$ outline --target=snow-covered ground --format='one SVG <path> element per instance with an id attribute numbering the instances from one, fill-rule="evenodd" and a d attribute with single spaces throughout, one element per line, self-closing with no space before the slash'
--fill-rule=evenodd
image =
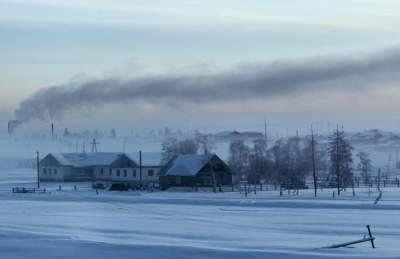
<path id="1" fill-rule="evenodd" d="M 62 191 L 57 191 L 58 183 L 41 184 L 49 193 L 23 194 L 12 194 L 10 191 L 12 186 L 34 186 L 35 170 L 10 170 L 0 172 L 0 250 L 1 258 L 185 258 L 400 258 L 400 188 L 384 189 L 382 200 L 377 205 L 373 205 L 377 192 L 369 193 L 367 189 L 357 190 L 357 195 L 354 199 L 349 191 L 339 198 L 332 199 L 332 190 L 324 190 L 316 200 L 312 196 L 312 191 L 301 191 L 298 197 L 286 194 L 280 198 L 278 192 L 272 190 L 250 194 L 246 197 L 239 193 L 203 193 L 157 192 L 149 193 L 100 191 L 99 196 L 89 187 L 91 183 L 74 183 L 62 184 Z M 324 247 L 334 244 L 358 239 L 367 233 L 365 225 L 370 224 L 376 239 L 376 249 L 372 249 L 369 243 L 355 245 L 351 248 L 329 249 Z M 73 185 L 79 185 L 76 192 Z"/>

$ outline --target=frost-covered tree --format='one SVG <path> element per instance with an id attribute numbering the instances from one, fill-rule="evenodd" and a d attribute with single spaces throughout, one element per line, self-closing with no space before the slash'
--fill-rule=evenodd
<path id="1" fill-rule="evenodd" d="M 359 157 L 359 162 L 357 166 L 357 168 L 359 171 L 364 184 L 370 184 L 371 182 L 371 178 L 372 164 L 371 160 L 369 157 L 368 153 L 361 151 L 357 154 L 358 159 Z"/>
<path id="2" fill-rule="evenodd" d="M 241 140 L 236 140 L 230 143 L 228 163 L 233 172 L 240 178 L 247 178 L 249 166 L 249 158 L 250 150 L 248 146 Z"/>
<path id="3" fill-rule="evenodd" d="M 200 153 L 201 152 L 203 152 L 205 154 L 211 152 L 215 147 L 213 142 L 208 135 L 202 134 L 196 130 L 195 135 L 195 140 L 197 144 L 199 149 L 201 149 Z"/>
<path id="4" fill-rule="evenodd" d="M 306 188 L 305 183 L 305 179 L 310 170 L 310 162 L 309 155 L 305 150 L 305 146 L 299 137 L 290 137 L 292 138 L 278 140 L 272 148 L 272 151 L 274 159 L 275 176 L 277 180 L 281 187 L 288 189 L 297 189 L 295 190 Z"/>
<path id="5" fill-rule="evenodd" d="M 273 171 L 273 164 L 272 160 L 271 155 L 267 148 L 267 143 L 264 137 L 263 139 L 258 139 L 254 140 L 253 146 L 250 151 L 249 156 L 249 181 L 253 183 L 259 183 L 261 179 L 268 180 L 266 181 L 271 182 L 273 177 L 272 173 Z"/>
<path id="6" fill-rule="evenodd" d="M 199 148 L 195 140 L 193 139 L 187 139 L 179 141 L 178 139 L 174 138 L 169 138 L 169 139 L 163 142 L 162 145 L 162 161 L 165 163 L 169 161 L 175 156 L 181 154 L 196 154 Z"/>
<path id="7" fill-rule="evenodd" d="M 198 151 L 199 147 L 195 139 L 187 138 L 189 139 L 185 139 L 178 142 L 178 150 L 179 154 L 196 154 Z"/>
<path id="8" fill-rule="evenodd" d="M 178 154 L 179 152 L 178 140 L 175 138 L 169 138 L 161 144 L 162 148 L 161 147 L 162 161 L 165 163 L 171 160 L 174 156 Z"/>
<path id="9" fill-rule="evenodd" d="M 331 184 L 334 185 L 333 182 L 335 182 L 339 196 L 341 190 L 349 186 L 354 186 L 353 177 L 353 170 L 352 165 L 353 161 L 352 156 L 352 152 L 353 148 L 349 142 L 345 139 L 345 135 L 343 130 L 338 129 L 329 137 L 329 145 L 328 150 L 330 158 L 330 176 Z"/>

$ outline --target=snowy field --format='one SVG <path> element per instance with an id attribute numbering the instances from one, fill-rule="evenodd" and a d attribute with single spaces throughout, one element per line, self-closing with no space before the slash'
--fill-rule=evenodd
<path id="1" fill-rule="evenodd" d="M 276 191 L 258 192 L 245 197 L 238 193 L 194 193 L 160 192 L 147 193 L 131 192 L 113 192 L 101 191 L 98 196 L 87 184 L 80 183 L 76 192 L 71 183 L 62 185 L 62 191 L 57 191 L 58 184 L 44 184 L 49 193 L 23 194 L 12 194 L 10 190 L 12 186 L 33 186 L 35 172 L 31 170 L 1 171 L 0 194 L 0 248 L 1 258 L 197 258 L 400 258 L 400 189 L 385 189 L 381 200 L 377 206 L 373 204 L 377 192 L 370 193 L 366 190 L 357 190 L 357 197 L 352 199 L 350 191 L 339 198 L 332 199 L 331 191 L 325 190 L 318 199 L 314 199 L 309 191 L 300 192 L 300 196 L 289 196 L 286 192 L 283 198 Z M 373 233 L 376 237 L 376 249 L 372 249 L 369 243 L 355 245 L 351 248 L 330 249 L 322 247 L 334 244 L 358 239 L 367 233 L 365 225 L 371 224 Z"/>

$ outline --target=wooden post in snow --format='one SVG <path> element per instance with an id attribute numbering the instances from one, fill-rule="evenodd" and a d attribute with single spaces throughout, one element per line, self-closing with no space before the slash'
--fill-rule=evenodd
<path id="1" fill-rule="evenodd" d="M 371 242 L 372 249 L 373 248 L 375 248 L 375 244 L 374 243 L 375 237 L 373 236 L 369 225 L 366 226 L 366 227 L 368 231 L 368 237 L 364 237 L 358 240 L 343 243 L 332 245 L 325 248 L 337 248 L 346 247 L 350 245 L 366 242 Z"/>
<path id="2" fill-rule="evenodd" d="M 36 152 L 37 158 L 36 156 L 37 170 L 37 188 L 40 189 L 40 174 L 39 163 L 40 165 L 39 158 L 39 151 Z"/>
<path id="3" fill-rule="evenodd" d="M 367 227 L 368 232 L 372 248 L 375 248 L 374 239 L 375 239 L 372 235 L 370 228 L 370 226 L 369 225 L 365 226 Z"/>
<path id="4" fill-rule="evenodd" d="M 315 144 L 313 131 L 312 124 L 311 126 L 311 140 L 312 158 L 312 165 L 313 173 L 314 191 L 314 196 L 317 197 L 317 182 L 316 171 L 315 154 Z"/>
<path id="5" fill-rule="evenodd" d="M 139 173 L 140 183 L 140 187 L 142 187 L 142 179 L 143 181 L 142 172 L 142 152 L 140 149 L 139 154 Z"/>

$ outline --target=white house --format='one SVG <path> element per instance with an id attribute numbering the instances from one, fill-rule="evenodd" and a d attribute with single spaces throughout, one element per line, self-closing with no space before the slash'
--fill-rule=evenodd
<path id="1" fill-rule="evenodd" d="M 153 159 L 149 159 L 150 156 L 144 154 L 141 165 L 132 155 L 123 153 L 50 153 L 39 162 L 40 178 L 41 181 L 109 181 L 118 182 L 141 183 L 158 183 L 159 179 L 159 173 L 161 165 Z"/>

